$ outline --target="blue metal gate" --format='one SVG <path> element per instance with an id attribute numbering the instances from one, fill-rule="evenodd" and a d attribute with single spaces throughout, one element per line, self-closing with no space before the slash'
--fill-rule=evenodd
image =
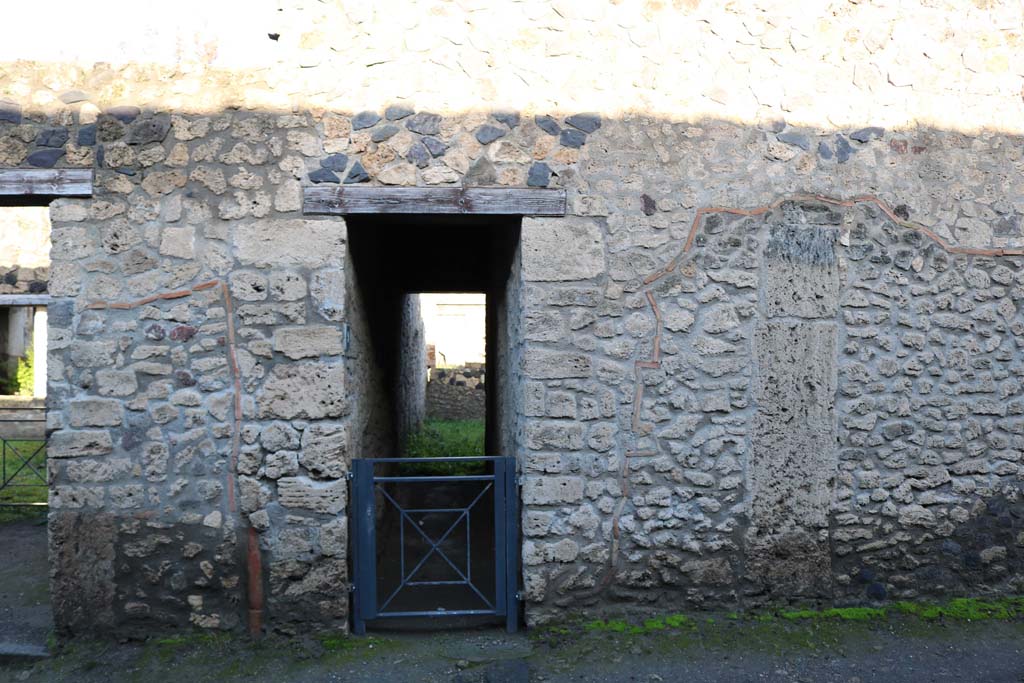
<path id="1" fill-rule="evenodd" d="M 404 458 L 354 459 L 352 470 L 354 632 L 364 634 L 367 620 L 425 617 L 435 618 L 481 616 L 503 617 L 510 633 L 518 629 L 518 496 L 515 457 L 455 457 L 428 459 L 430 463 L 483 464 L 490 474 L 414 475 L 393 474 L 404 465 L 423 465 L 424 459 Z M 388 514 L 392 529 L 385 533 L 379 528 Z"/>

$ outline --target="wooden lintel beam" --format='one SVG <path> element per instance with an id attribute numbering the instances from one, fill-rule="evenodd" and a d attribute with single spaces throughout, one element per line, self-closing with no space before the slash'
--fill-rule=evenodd
<path id="1" fill-rule="evenodd" d="M 565 216 L 566 211 L 566 191 L 559 189 L 518 188 L 445 188 L 343 187 L 323 185 L 305 188 L 303 212 L 308 215 L 384 214 L 427 214 Z"/>
<path id="2" fill-rule="evenodd" d="M 48 306 L 51 302 L 51 296 L 46 294 L 14 294 L 12 295 L 0 295 L 0 306 Z"/>
<path id="3" fill-rule="evenodd" d="M 7 168 L 0 170 L 0 195 L 9 196 L 91 196 L 93 192 L 93 169 L 37 169 Z"/>

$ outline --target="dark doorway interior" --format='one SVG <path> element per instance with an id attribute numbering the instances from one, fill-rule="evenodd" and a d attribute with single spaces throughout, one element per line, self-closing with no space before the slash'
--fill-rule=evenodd
<path id="1" fill-rule="evenodd" d="M 514 437 L 512 411 L 517 355 L 519 217 L 403 216 L 348 217 L 349 256 L 350 394 L 357 398 L 353 401 L 354 442 L 359 446 L 355 458 L 403 458 L 408 437 L 423 417 L 422 379 L 426 374 L 423 340 L 412 331 L 418 292 L 486 294 L 486 386 L 485 455 L 510 455 Z M 404 612 L 485 610 L 495 591 L 497 540 L 495 498 L 486 481 L 388 482 L 375 486 L 376 582 L 378 607 L 393 597 L 386 609 Z M 464 627 L 488 620 L 471 617 L 383 619 L 371 627 Z M 382 463 L 373 469 L 381 476 L 438 474 L 415 466 Z M 494 463 L 485 461 L 453 469 L 451 474 L 493 475 Z M 455 585 L 472 573 L 472 586 Z M 402 583 L 435 583 L 403 589 Z"/>

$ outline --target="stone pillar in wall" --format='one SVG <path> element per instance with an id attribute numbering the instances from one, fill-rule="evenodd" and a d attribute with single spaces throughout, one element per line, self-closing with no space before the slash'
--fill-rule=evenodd
<path id="1" fill-rule="evenodd" d="M 792 597 L 827 597 L 831 592 L 832 573 L 828 531 L 828 513 L 837 464 L 835 425 L 836 351 L 839 276 L 835 248 L 838 233 L 835 227 L 792 223 L 787 218 L 772 227 L 762 263 L 761 320 L 756 329 L 754 344 L 757 369 L 754 390 L 757 408 L 752 435 L 752 454 L 749 469 L 751 526 L 747 539 L 747 567 L 751 579 L 770 595 Z"/>

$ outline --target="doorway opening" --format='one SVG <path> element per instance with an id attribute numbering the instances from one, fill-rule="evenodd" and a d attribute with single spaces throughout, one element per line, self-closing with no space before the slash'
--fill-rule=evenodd
<path id="1" fill-rule="evenodd" d="M 46 445 L 47 332 L 48 290 L 50 259 L 50 220 L 47 202 L 36 204 L 30 199 L 5 197 L 0 207 L 0 544 L 6 556 L 0 571 L 0 652 L 42 653 L 53 623 L 50 604 L 47 534 L 48 468 Z"/>
<path id="2" fill-rule="evenodd" d="M 464 627 L 517 617 L 516 588 L 518 551 L 511 544 L 516 522 L 514 493 L 515 393 L 518 386 L 519 218 L 459 216 L 349 216 L 349 371 L 354 451 L 353 571 L 356 587 L 356 631 L 367 621 L 371 628 L 442 626 Z"/>

